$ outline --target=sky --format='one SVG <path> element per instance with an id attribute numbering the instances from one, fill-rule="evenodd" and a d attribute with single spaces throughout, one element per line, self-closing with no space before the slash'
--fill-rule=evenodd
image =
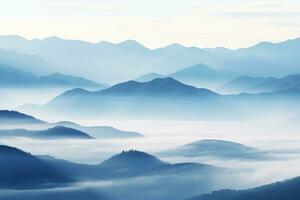
<path id="1" fill-rule="evenodd" d="M 19 35 L 29 39 L 56 36 L 68 39 L 78 39 L 93 42 L 103 41 L 120 42 L 129 39 L 137 40 L 149 48 L 155 48 L 174 43 L 179 43 L 186 46 L 211 47 L 223 46 L 230 48 L 246 47 L 262 41 L 277 42 L 300 37 L 300 0 L 25 0 L 0 0 L 0 35 Z"/>

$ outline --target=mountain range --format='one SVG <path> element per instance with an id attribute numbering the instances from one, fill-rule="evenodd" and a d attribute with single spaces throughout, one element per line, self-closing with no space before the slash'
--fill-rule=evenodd
<path id="1" fill-rule="evenodd" d="M 78 139 L 107 138 L 123 138 L 144 137 L 143 135 L 137 132 L 131 131 L 125 131 L 119 130 L 115 128 L 107 126 L 84 126 L 68 121 L 62 121 L 54 123 L 50 123 L 41 120 L 29 115 L 15 111 L 4 110 L 0 110 L 0 137 L 27 137 L 41 139 L 50 139 L 69 138 Z"/>
<path id="2" fill-rule="evenodd" d="M 38 124 L 45 123 L 45 122 L 34 117 L 26 114 L 15 111 L 7 110 L 0 110 L 0 125 L 13 124 Z"/>
<path id="3" fill-rule="evenodd" d="M 0 65 L 0 78 L 1 80 L 0 87 L 21 88 L 58 88 L 60 87 L 68 89 L 79 87 L 91 89 L 96 89 L 94 88 L 100 89 L 105 87 L 105 86 L 80 77 L 71 76 L 63 74 L 58 73 L 54 73 L 46 76 L 37 76 L 31 73 L 26 72 L 11 66 L 4 65 Z"/>
<path id="4" fill-rule="evenodd" d="M 142 152 L 134 150 L 124 151 L 122 153 L 115 155 L 103 162 L 95 165 L 80 164 L 58 159 L 48 156 L 34 156 L 19 149 L 3 145 L 0 145 L 0 160 L 1 164 L 0 173 L 0 187 L 3 188 L 17 187 L 24 188 L 41 187 L 47 183 L 68 183 L 76 181 L 116 179 L 123 178 L 150 176 L 154 175 L 163 176 L 178 175 L 182 173 L 192 174 L 196 172 L 199 173 L 215 174 L 225 172 L 224 169 L 204 164 L 188 163 L 171 164 L 160 160 L 152 155 Z"/>
<path id="5" fill-rule="evenodd" d="M 300 89 L 300 74 L 292 74 L 280 78 L 272 77 L 253 77 L 245 76 L 236 78 L 222 86 L 219 90 L 219 91 L 232 93 L 233 92 L 237 93 L 248 92 L 256 93 L 263 92 L 275 92 L 289 90 L 295 90 Z"/>
<path id="6" fill-rule="evenodd" d="M 217 120 L 223 119 L 238 120 L 272 117 L 273 119 L 281 118 L 286 115 L 297 115 L 300 111 L 296 106 L 300 98 L 300 91 L 297 87 L 284 90 L 278 90 L 270 92 L 253 93 L 243 93 L 235 95 L 222 95 L 207 89 L 194 87 L 180 82 L 170 77 L 159 78 L 146 82 L 129 81 L 117 84 L 109 88 L 102 90 L 93 92 L 79 88 L 67 91 L 43 105 L 36 105 L 30 104 L 19 107 L 18 110 L 28 113 L 36 113 L 57 116 L 82 117 L 91 118 L 119 119 L 128 118 L 135 119 L 139 118 L 150 119 L 194 119 Z M 268 111 L 273 110 L 273 112 Z"/>
<path id="7" fill-rule="evenodd" d="M 8 51 L 14 51 L 20 54 L 25 54 L 34 55 L 51 64 L 51 68 L 46 66 L 46 70 L 50 71 L 83 76 L 93 80 L 110 83 L 114 83 L 124 81 L 152 72 L 168 74 L 173 72 L 198 63 L 203 63 L 217 70 L 231 71 L 242 75 L 255 76 L 263 76 L 270 75 L 275 76 L 299 73 L 298 66 L 300 62 L 299 57 L 296 52 L 300 49 L 300 39 L 295 39 L 277 43 L 263 42 L 248 48 L 233 50 L 222 48 L 208 48 L 186 47 L 179 44 L 174 44 L 164 47 L 152 50 L 147 48 L 133 40 L 129 40 L 116 44 L 105 42 L 92 43 L 76 40 L 67 40 L 56 37 L 52 37 L 41 39 L 28 40 L 18 36 L 0 36 L 0 49 Z"/>
<path id="8" fill-rule="evenodd" d="M 0 128 L 0 137 L 25 137 L 37 139 L 94 139 L 94 138 L 87 134 L 81 131 L 74 129 L 61 126 L 58 126 L 44 130 L 35 130 L 17 129 L 1 130 Z"/>
<path id="9" fill-rule="evenodd" d="M 70 90 L 56 97 L 48 103 L 42 106 L 30 105 L 26 105 L 17 109 L 31 113 L 36 112 L 40 114 L 44 113 L 53 114 L 58 114 L 62 107 L 64 112 L 59 115 L 68 115 L 72 113 L 72 116 L 78 116 L 80 110 L 80 116 L 91 117 L 99 116 L 100 117 L 112 118 L 116 117 L 150 117 L 157 116 L 159 110 L 160 117 L 170 118 L 170 116 L 177 118 L 179 112 L 184 117 L 189 117 L 197 115 L 204 115 L 209 118 L 209 113 L 205 113 L 205 109 L 215 110 L 220 109 L 218 102 L 221 96 L 207 89 L 198 88 L 184 84 L 172 78 L 160 78 L 147 82 L 142 82 L 130 81 L 118 84 L 104 90 L 92 92 L 81 89 Z M 77 109 L 73 110 L 75 106 Z"/>
<path id="10" fill-rule="evenodd" d="M 238 74 L 228 72 L 224 71 L 217 71 L 206 65 L 201 63 L 200 63 L 187 67 L 166 75 L 159 74 L 157 73 L 149 73 L 139 77 L 134 81 L 143 82 L 147 82 L 153 80 L 157 78 L 163 78 L 170 77 L 184 83 L 199 87 L 206 88 L 214 89 L 225 83 L 225 82 L 230 80 L 233 78 L 238 76 Z"/>

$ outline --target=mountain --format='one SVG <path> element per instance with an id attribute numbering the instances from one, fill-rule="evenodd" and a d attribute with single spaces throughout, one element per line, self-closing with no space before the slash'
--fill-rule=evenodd
<path id="1" fill-rule="evenodd" d="M 49 156 L 33 156 L 20 150 L 10 147 L 6 147 L 0 146 L 0 162 L 1 166 L 0 173 L 0 179 L 1 187 L 7 189 L 21 189 L 46 188 L 37 190 L 6 190 L 0 193 L 0 199 L 31 199 L 30 197 L 39 197 L 42 199 L 55 199 L 57 196 L 62 199 L 72 197 L 71 191 L 77 197 L 82 197 L 82 194 L 89 194 L 82 191 L 100 191 L 92 195 L 93 199 L 107 199 L 101 195 L 96 198 L 97 194 L 104 194 L 108 197 L 116 197 L 111 199 L 125 199 L 121 197 L 128 199 L 135 199 L 138 195 L 144 200 L 146 192 L 146 200 L 157 199 L 161 200 L 170 197 L 178 199 L 183 199 L 191 195 L 196 195 L 199 191 L 204 193 L 221 187 L 214 182 L 215 178 L 223 175 L 227 175 L 226 170 L 209 165 L 193 163 L 179 163 L 173 164 L 164 162 L 153 156 L 147 153 L 132 150 L 123 152 L 109 158 L 105 161 L 99 164 L 92 165 L 75 163 L 64 160 L 60 160 Z M 102 186 L 103 181 L 113 184 L 114 187 Z M 84 187 L 73 187 L 75 186 L 87 183 L 91 184 Z M 65 183 L 77 183 L 66 187 Z M 50 187 L 58 187 L 53 189 L 49 190 Z M 162 193 L 160 188 L 164 188 Z M 63 173 L 63 177 L 59 176 Z"/>
<path id="2" fill-rule="evenodd" d="M 52 87 L 57 86 L 63 87 L 61 86 L 69 87 L 73 87 L 92 88 L 98 88 L 98 89 L 106 87 L 104 84 L 100 84 L 80 77 L 71 76 L 63 74 L 58 73 L 54 73 L 47 76 L 44 76 L 40 77 L 40 81 L 42 85 L 51 85 Z"/>
<path id="3" fill-rule="evenodd" d="M 134 150 L 130 150 L 128 151 L 123 151 L 122 153 L 115 155 L 107 160 L 100 164 L 101 167 L 110 168 L 110 169 L 119 168 L 127 169 L 127 168 L 131 169 L 135 168 L 141 170 L 149 169 L 159 165 L 167 164 L 166 163 L 147 153 Z"/>
<path id="4" fill-rule="evenodd" d="M 157 78 L 164 78 L 165 76 L 161 74 L 155 73 L 148 73 L 146 74 L 141 76 L 135 79 L 135 81 L 140 82 L 146 82 L 151 81 Z"/>
<path id="5" fill-rule="evenodd" d="M 209 194 L 202 195 L 197 197 L 191 198 L 188 200 L 254 200 L 252 199 L 261 200 L 282 200 L 284 199 L 295 200 L 300 198 L 300 193 L 299 189 L 300 185 L 300 177 L 296 178 L 263 186 L 256 188 L 244 190 L 226 190 L 216 191 Z"/>
<path id="6" fill-rule="evenodd" d="M 67 175 L 73 175 L 76 180 L 96 180 L 121 178 L 155 176 L 171 176 L 169 175 L 177 176 L 181 174 L 192 174 L 196 172 L 201 173 L 207 172 L 207 175 L 212 174 L 221 173 L 225 173 L 225 170 L 214 166 L 202 164 L 194 163 L 181 163 L 173 164 L 162 161 L 154 156 L 147 153 L 135 150 L 131 150 L 127 151 L 124 151 L 109 158 L 103 162 L 96 165 L 79 164 L 70 162 L 64 160 L 60 160 L 47 156 L 41 156 L 40 158 L 63 172 Z"/>
<path id="7" fill-rule="evenodd" d="M 68 127 L 82 131 L 87 133 L 93 137 L 96 138 L 127 138 L 140 137 L 144 137 L 143 135 L 137 132 L 129 131 L 125 131 L 119 130 L 115 128 L 107 126 L 84 126 L 71 122 L 65 121 L 61 121 L 63 122 L 58 122 L 53 125 L 56 125 Z"/>
<path id="8" fill-rule="evenodd" d="M 5 110 L 0 110 L 0 125 L 11 124 L 39 124 L 44 123 L 44 122 L 40 120 L 33 117 L 34 116 L 26 115 L 26 114 L 15 111 Z"/>
<path id="9" fill-rule="evenodd" d="M 23 71 L 27 71 L 34 74 L 41 75 L 45 75 L 45 74 L 53 72 L 53 70 L 54 66 L 49 61 L 42 58 L 36 55 L 34 55 L 22 53 L 15 51 L 9 51 L 11 50 L 6 51 L 0 47 L 0 64 L 3 65 L 10 66 L 14 66 L 19 70 Z"/>
<path id="10" fill-rule="evenodd" d="M 231 92 L 272 92 L 288 90 L 295 89 L 299 89 L 300 87 L 300 74 L 292 74 L 280 78 L 270 77 L 240 77 L 233 80 L 223 86 L 219 89 L 220 91 Z"/>
<path id="11" fill-rule="evenodd" d="M 218 89 L 218 91 L 228 93 L 239 93 L 246 92 L 250 90 L 254 87 L 260 83 L 261 83 L 267 78 L 261 77 L 255 77 L 243 76 L 234 79 L 225 84 Z"/>
<path id="12" fill-rule="evenodd" d="M 51 66 L 46 67 L 47 71 L 64 73 L 87 77 L 88 79 L 110 83 L 114 83 L 131 79 L 147 73 L 154 72 L 168 74 L 184 68 L 184 66 L 190 66 L 196 63 L 203 63 L 219 71 L 232 71 L 241 75 L 254 76 L 281 76 L 294 73 L 299 73 L 298 66 L 300 62 L 299 57 L 296 52 L 300 49 L 300 39 L 296 39 L 275 43 L 264 42 L 247 48 L 232 50 L 224 48 L 208 48 L 186 47 L 179 44 L 173 44 L 153 50 L 147 48 L 133 40 L 129 40 L 115 44 L 107 42 L 90 43 L 78 40 L 67 40 L 56 37 L 52 37 L 41 39 L 27 40 L 18 36 L 0 36 L 0 48 L 7 51 L 14 51 L 20 54 L 30 54 L 47 61 L 51 63 Z M 3 56 L 7 61 L 12 60 L 13 57 Z M 17 64 L 12 62 L 4 64 Z"/>
<path id="13" fill-rule="evenodd" d="M 175 79 L 182 80 L 182 79 L 187 80 L 198 80 L 200 79 L 209 80 L 217 78 L 219 76 L 218 72 L 204 64 L 200 63 L 199 63 L 186 68 L 185 68 L 173 73 L 169 74 L 170 77 L 174 77 Z"/>
<path id="14" fill-rule="evenodd" d="M 129 96 L 133 95 L 138 96 L 154 96 L 167 97 L 165 96 L 174 97 L 178 97 L 197 96 L 210 97 L 217 96 L 217 94 L 209 90 L 205 89 L 201 89 L 191 86 L 182 83 L 172 78 L 166 77 L 168 78 L 158 78 L 151 81 L 142 83 L 134 81 L 130 81 L 123 83 L 118 84 L 106 89 L 99 92 L 101 94 L 108 95 Z"/>
<path id="15" fill-rule="evenodd" d="M 0 87 L 4 87 L 16 85 L 23 86 L 34 84 L 36 80 L 36 78 L 34 75 L 20 70 L 6 65 L 0 65 L 0 78 L 1 82 Z"/>
<path id="16" fill-rule="evenodd" d="M 41 187 L 47 187 L 59 185 L 72 182 L 72 180 L 64 175 L 58 170 L 52 166 L 48 164 L 42 160 L 30 154 L 15 148 L 3 145 L 0 145 L 0 166 L 1 164 L 0 173 L 0 188 L 10 188 L 19 189 Z"/>
<path id="17" fill-rule="evenodd" d="M 80 77 L 76 77 L 57 73 L 39 77 L 33 74 L 17 69 L 17 68 L 5 65 L 0 65 L 0 74 L 1 72 L 0 78 L 1 80 L 0 87 L 24 88 L 38 88 L 42 87 L 46 88 L 53 87 L 71 88 L 78 87 L 96 89 L 94 88 L 100 89 L 105 87 L 105 85 L 96 83 Z"/>
<path id="18" fill-rule="evenodd" d="M 84 126 L 68 121 L 62 121 L 54 123 L 49 123 L 35 118 L 35 117 L 21 113 L 16 111 L 0 110 L 0 135 L 8 137 L 21 137 L 46 138 L 52 137 L 59 138 L 63 137 L 74 138 L 90 139 L 95 138 L 124 138 L 145 137 L 140 133 L 132 131 L 126 131 L 107 126 Z"/>
<path id="19" fill-rule="evenodd" d="M 86 90 L 78 89 L 68 91 L 56 97 L 46 104 L 41 106 L 30 105 L 17 108 L 22 111 L 36 112 L 40 114 L 45 113 L 50 114 L 54 116 L 61 111 L 65 111 L 60 115 L 84 116 L 88 118 L 98 117 L 101 118 L 138 118 L 136 117 L 152 118 L 158 115 L 158 110 L 160 110 L 159 117 L 171 119 L 172 118 L 190 118 L 190 117 L 194 118 L 195 115 L 201 115 L 209 118 L 212 111 L 215 110 L 220 109 L 218 102 L 220 97 L 221 96 L 207 89 L 202 89 L 184 84 L 172 78 L 162 78 L 143 83 L 134 81 L 130 81 L 118 84 L 103 90 L 94 92 L 90 92 Z M 177 107 L 180 103 L 181 107 Z M 212 107 L 209 105 L 215 105 Z"/>
<path id="20" fill-rule="evenodd" d="M 210 156 L 229 159 L 242 159 L 242 160 L 246 159 L 259 160 L 268 158 L 267 152 L 264 152 L 251 147 L 246 146 L 239 143 L 232 142 L 228 141 L 218 140 L 212 140 L 206 139 L 208 140 L 200 140 L 180 147 L 169 151 L 163 152 L 159 155 L 170 156 L 176 156 L 193 157 L 206 156 Z"/>
<path id="21" fill-rule="evenodd" d="M 57 126 L 46 130 L 36 130 L 16 129 L 4 130 L 0 130 L 0 137 L 26 137 L 38 139 L 63 139 L 61 138 L 70 139 L 94 139 L 94 138 L 83 132 L 78 130 L 61 126 Z"/>

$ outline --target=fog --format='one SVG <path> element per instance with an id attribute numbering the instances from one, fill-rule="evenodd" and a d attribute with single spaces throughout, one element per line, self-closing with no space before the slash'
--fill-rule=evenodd
<path id="1" fill-rule="evenodd" d="M 66 90 L 62 88 L 50 88 L 42 89 L 38 88 L 34 89 L 28 88 L 0 88 L 0 99 L 1 97 L 0 108 L 3 109 L 14 109 L 25 104 L 32 104 L 30 103 L 38 104 L 42 104 L 46 103 L 51 100 L 55 96 L 60 94 Z"/>

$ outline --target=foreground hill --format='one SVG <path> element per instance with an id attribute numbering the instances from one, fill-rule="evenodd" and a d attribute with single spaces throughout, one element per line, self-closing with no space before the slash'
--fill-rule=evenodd
<path id="1" fill-rule="evenodd" d="M 299 191 L 300 183 L 300 177 L 281 182 L 275 183 L 252 189 L 244 190 L 224 190 L 213 192 L 209 194 L 203 195 L 189 199 L 190 200 L 254 200 L 252 199 L 259 200 L 295 200 L 300 199 L 300 189 Z"/>
<path id="2" fill-rule="evenodd" d="M 173 150 L 162 152 L 161 155 L 168 156 L 175 156 L 194 157 L 209 156 L 230 159 L 252 159 L 254 160 L 267 159 L 268 157 L 267 153 L 245 145 L 238 143 L 228 141 L 218 140 L 200 140 L 195 142 L 184 145 Z"/>
<path id="3" fill-rule="evenodd" d="M 177 200 L 186 198 L 191 195 L 196 195 L 199 191 L 204 193 L 212 190 L 222 188 L 220 184 L 215 183 L 215 178 L 224 175 L 226 178 L 226 170 L 209 165 L 193 163 L 181 163 L 173 164 L 165 162 L 147 153 L 132 150 L 123 152 L 109 158 L 105 161 L 101 163 L 93 165 L 81 164 L 71 162 L 64 160 L 60 160 L 47 156 L 34 156 L 12 147 L 0 146 L 0 186 L 4 189 L 10 189 L 39 188 L 43 187 L 45 188 L 67 186 L 65 183 L 78 183 L 70 185 L 70 187 L 57 188 L 52 190 L 17 190 L 2 192 L 0 194 L 0 199 L 28 199 L 38 196 L 42 199 L 55 199 L 54 196 L 59 196 L 63 199 L 76 194 L 82 197 L 82 194 L 89 194 L 83 191 L 98 191 L 94 194 L 104 194 L 113 199 L 136 199 L 137 195 L 141 199 L 149 200 L 154 199 L 162 200 L 170 197 Z M 107 185 L 97 185 L 103 181 L 111 183 L 113 187 L 107 187 Z M 93 194 L 91 200 L 96 198 Z M 84 183 L 84 187 L 75 187 L 80 186 Z M 88 181 L 89 185 L 85 185 Z"/>
<path id="4" fill-rule="evenodd" d="M 63 139 L 61 138 L 70 139 L 94 139 L 94 138 L 83 132 L 78 130 L 61 126 L 57 126 L 52 128 L 44 130 L 36 130 L 16 129 L 4 130 L 0 130 L 0 137 L 25 137 L 37 139 Z"/>
<path id="5" fill-rule="evenodd" d="M 97 93 L 98 94 L 108 95 L 129 96 L 135 95 L 136 96 L 147 96 L 168 97 L 179 97 L 192 96 L 200 96 L 200 95 L 204 98 L 212 96 L 217 96 L 217 94 L 209 90 L 205 89 L 201 89 L 188 85 L 182 83 L 172 78 L 166 77 L 168 78 L 158 78 L 151 81 L 142 83 L 133 81 L 130 81 L 118 84 Z"/>
<path id="6" fill-rule="evenodd" d="M 59 170 L 40 159 L 25 152 L 15 148 L 7 146 L 0 145 L 0 166 L 1 164 L 0 173 L 0 188 L 31 188 L 38 187 L 55 186 L 59 184 L 67 183 L 71 182 L 71 178 L 68 177 L 59 171 Z"/>

